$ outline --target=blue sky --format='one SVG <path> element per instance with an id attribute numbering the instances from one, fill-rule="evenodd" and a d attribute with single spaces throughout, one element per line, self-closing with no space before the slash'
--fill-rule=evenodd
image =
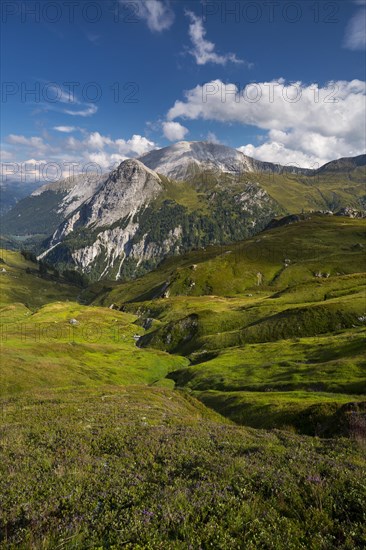
<path id="1" fill-rule="evenodd" d="M 339 157 L 360 154 L 364 151 L 365 71 L 365 0 L 323 2 L 309 1 L 195 1 L 141 0 L 56 2 L 38 1 L 3 1 L 2 8 L 2 114 L 1 137 L 2 160 L 6 163 L 98 163 L 104 171 L 125 158 L 184 139 L 218 141 L 240 149 L 247 154 L 263 160 L 311 166 Z"/>

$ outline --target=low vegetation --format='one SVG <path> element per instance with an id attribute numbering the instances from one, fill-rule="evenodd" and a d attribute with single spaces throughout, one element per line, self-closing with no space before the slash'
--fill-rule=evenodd
<path id="1" fill-rule="evenodd" d="M 218 548 L 227 549 L 288 548 L 292 550 L 328 550 L 362 548 L 366 542 L 366 521 L 365 454 L 352 440 L 320 440 L 277 431 L 257 431 L 229 425 L 198 402 L 176 391 L 132 386 L 125 388 L 104 388 L 83 390 L 34 392 L 3 400 L 1 483 L 1 547 L 8 550 L 35 548 L 108 548 L 153 549 Z"/>
<path id="2" fill-rule="evenodd" d="M 140 324 L 149 328 L 139 341 L 139 346 L 157 349 L 189 358 L 190 365 L 167 375 L 179 387 L 188 389 L 206 404 L 237 422 L 255 427 L 278 428 L 291 428 L 303 433 L 336 435 L 347 431 L 344 426 L 338 427 L 336 420 L 346 402 L 365 402 L 366 364 L 363 351 L 366 319 L 365 274 L 366 268 L 364 251 L 366 244 L 363 220 L 333 216 L 307 215 L 297 217 L 297 221 L 264 232 L 240 244 L 193 253 L 174 261 L 168 260 L 156 271 L 132 283 L 102 288 L 97 284 L 87 291 L 96 304 L 106 305 L 112 302 L 124 310 L 139 316 Z M 355 413 L 362 420 L 364 414 L 357 409 Z"/>
<path id="3" fill-rule="evenodd" d="M 292 224 L 267 231 L 241 244 L 194 251 L 186 256 L 167 260 L 155 271 L 136 281 L 119 285 L 105 281 L 84 289 L 77 281 L 54 273 L 47 265 L 40 269 L 33 257 L 4 250 L 0 267 L 2 340 L 1 403 L 0 547 L 6 549 L 118 549 L 186 548 L 332 550 L 366 547 L 366 400 L 366 364 L 363 352 L 366 318 L 364 236 L 362 220 L 314 215 Z"/>

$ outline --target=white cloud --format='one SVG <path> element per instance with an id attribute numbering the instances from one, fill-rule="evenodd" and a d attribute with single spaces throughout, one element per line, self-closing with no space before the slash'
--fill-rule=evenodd
<path id="1" fill-rule="evenodd" d="M 136 0 L 132 2 L 129 0 L 120 0 L 121 4 L 125 4 L 130 5 L 129 17 L 132 18 L 135 16 L 146 22 L 149 29 L 154 32 L 161 32 L 168 29 L 173 25 L 175 16 L 168 0 Z M 131 8 L 132 5 L 133 11 Z"/>
<path id="2" fill-rule="evenodd" d="M 143 136 L 135 134 L 131 138 L 127 140 L 120 138 L 114 140 L 107 136 L 103 136 L 98 132 L 93 132 L 85 137 L 83 140 L 78 140 L 73 137 L 69 137 L 63 146 L 68 150 L 73 151 L 82 151 L 88 156 L 102 153 L 111 157 L 113 154 L 117 154 L 125 158 L 139 156 L 155 148 L 156 146 L 154 142 L 149 140 Z"/>
<path id="3" fill-rule="evenodd" d="M 29 160 L 25 160 L 24 163 L 25 164 L 33 166 L 37 166 L 41 164 L 47 164 L 47 161 L 45 160 L 27 159 Z"/>
<path id="4" fill-rule="evenodd" d="M 155 148 L 155 143 L 140 135 L 133 135 L 131 139 L 127 140 L 121 139 L 116 140 L 115 143 L 117 146 L 119 153 L 128 156 L 140 156 L 146 153 Z"/>
<path id="5" fill-rule="evenodd" d="M 6 141 L 10 144 L 19 148 L 25 148 L 28 152 L 31 151 L 34 156 L 39 156 L 43 155 L 47 152 L 51 152 L 52 148 L 48 144 L 44 142 L 43 138 L 38 136 L 26 137 L 23 135 L 11 134 L 7 136 Z"/>
<path id="6" fill-rule="evenodd" d="M 98 172 L 102 173 L 113 169 L 125 159 L 136 157 L 156 148 L 156 144 L 145 137 L 137 134 L 126 140 L 121 138 L 115 140 L 98 132 L 87 133 L 78 128 L 84 135 L 83 139 L 77 139 L 71 135 L 54 137 L 50 136 L 51 142 L 47 143 L 42 137 L 33 136 L 29 137 L 12 134 L 5 139 L 13 149 L 6 155 L 2 155 L 2 174 L 17 178 L 25 177 L 29 179 L 38 174 L 37 182 L 43 183 L 44 172 L 40 165 L 50 163 L 59 167 L 56 174 L 70 175 L 70 165 L 75 165 L 74 174 L 82 171 L 84 166 L 93 163 L 99 166 Z M 29 165 L 36 165 L 36 169 L 31 169 Z M 6 161 L 9 161 L 10 167 L 6 168 Z M 11 162 L 8 155 L 12 155 Z M 48 160 L 36 160 L 45 158 Z"/>
<path id="7" fill-rule="evenodd" d="M 293 129 L 286 132 L 275 130 L 268 131 L 266 142 L 257 147 L 251 144 L 239 147 L 238 149 L 247 155 L 255 158 L 259 160 L 275 162 L 284 165 L 296 165 L 301 167 L 316 168 L 332 160 L 343 157 L 349 157 L 356 156 L 364 152 L 362 145 L 353 144 L 342 137 L 332 136 L 325 136 L 310 130 L 299 130 Z"/>
<path id="8" fill-rule="evenodd" d="M 293 165 L 308 168 L 318 168 L 330 160 L 344 156 L 353 156 L 352 153 L 337 153 L 340 149 L 334 139 L 331 153 L 326 155 L 321 150 L 317 151 L 317 157 L 303 149 L 300 144 L 296 143 L 296 135 L 293 133 L 286 134 L 286 137 L 276 136 L 270 131 L 266 142 L 257 147 L 251 144 L 239 147 L 238 150 L 242 152 L 246 155 L 264 161 L 268 161 L 284 165 Z M 322 136 L 309 134 L 305 132 L 303 135 L 303 141 L 310 142 L 311 138 L 317 141 L 322 139 Z M 327 145 L 331 145 L 332 140 L 326 137 Z"/>
<path id="9" fill-rule="evenodd" d="M 214 132 L 209 131 L 206 138 L 208 142 L 216 144 L 220 144 L 221 143 Z"/>
<path id="10" fill-rule="evenodd" d="M 38 183 L 41 182 L 40 174 L 42 173 L 42 166 L 46 164 L 46 160 L 37 160 L 32 158 L 24 161 L 20 164 L 15 162 L 8 162 L 10 163 L 2 162 L 0 165 L 0 180 L 1 184 L 5 184 L 9 182 L 34 182 Z"/>
<path id="11" fill-rule="evenodd" d="M 0 149 L 0 156 L 1 162 L 11 161 L 13 158 L 13 156 L 11 152 L 2 149 L 1 151 Z"/>
<path id="12" fill-rule="evenodd" d="M 17 145 L 21 145 L 33 147 L 43 147 L 44 145 L 43 139 L 40 137 L 30 137 L 28 138 L 23 135 L 10 134 L 7 138 L 7 140 L 9 143 Z"/>
<path id="13" fill-rule="evenodd" d="M 85 144 L 89 147 L 93 149 L 103 150 L 105 146 L 111 145 L 113 144 L 113 140 L 112 140 L 108 137 L 103 136 L 98 132 L 94 132 L 89 135 L 85 141 Z"/>
<path id="14" fill-rule="evenodd" d="M 235 54 L 231 53 L 220 55 L 215 52 L 215 44 L 205 39 L 206 34 L 206 30 L 204 29 L 202 19 L 192 12 L 187 10 L 186 14 L 190 19 L 191 22 L 189 26 L 189 35 L 193 45 L 193 49 L 189 51 L 195 59 L 198 65 L 204 65 L 207 63 L 211 63 L 224 65 L 228 62 L 236 63 L 236 64 L 245 62 L 237 58 Z"/>
<path id="15" fill-rule="evenodd" d="M 90 105 L 86 107 L 81 110 L 77 111 L 73 111 L 68 109 L 64 109 L 62 112 L 66 114 L 68 114 L 72 116 L 79 116 L 86 117 L 91 116 L 97 112 L 98 111 L 98 107 L 97 106 L 93 104 L 88 104 Z"/>
<path id="16" fill-rule="evenodd" d="M 64 143 L 64 148 L 67 150 L 75 151 L 85 149 L 85 143 L 82 141 L 72 136 L 69 136 Z"/>
<path id="17" fill-rule="evenodd" d="M 185 136 L 189 131 L 188 129 L 179 123 L 170 121 L 171 122 L 165 122 L 162 124 L 164 136 L 169 140 L 172 141 L 178 141 L 183 140 Z"/>
<path id="18" fill-rule="evenodd" d="M 214 120 L 226 123 L 239 123 L 256 127 L 268 132 L 266 142 L 258 147 L 251 145 L 244 146 L 246 152 L 251 151 L 253 155 L 264 160 L 281 162 L 289 159 L 307 166 L 332 160 L 338 157 L 362 154 L 365 146 L 365 129 L 361 121 L 365 120 L 365 102 L 366 84 L 360 80 L 332 82 L 328 86 L 306 85 L 300 82 L 288 84 L 282 79 L 276 82 L 253 83 L 240 90 L 235 84 L 225 84 L 217 80 L 187 91 L 185 101 L 177 101 L 168 113 L 168 121 L 176 118 Z"/>
<path id="19" fill-rule="evenodd" d="M 103 151 L 101 152 L 87 153 L 85 156 L 86 160 L 91 162 L 99 166 L 102 171 L 108 171 L 112 169 L 125 160 L 127 157 L 121 155 L 115 154 L 111 155 Z"/>
<path id="20" fill-rule="evenodd" d="M 58 132 L 65 133 L 71 133 L 77 130 L 77 128 L 73 126 L 56 126 L 52 128 Z"/>
<path id="21" fill-rule="evenodd" d="M 45 82 L 42 92 L 44 101 L 39 104 L 39 108 L 42 110 L 59 112 L 73 116 L 89 117 L 93 115 L 98 111 L 98 107 L 94 103 L 86 102 L 79 100 L 76 92 L 73 86 L 71 85 L 67 88 L 58 84 Z"/>
<path id="22" fill-rule="evenodd" d="M 357 4 L 364 7 L 357 11 L 351 19 L 348 24 L 345 32 L 344 43 L 344 47 L 351 50 L 361 50 L 365 49 L 366 45 L 366 5 L 364 1 L 358 1 Z"/>

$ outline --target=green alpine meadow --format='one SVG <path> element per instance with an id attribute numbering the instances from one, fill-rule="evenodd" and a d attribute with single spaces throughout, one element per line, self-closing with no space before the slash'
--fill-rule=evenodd
<path id="1" fill-rule="evenodd" d="M 74 1 L 4 0 L 1 4 L 0 173 L 0 550 L 366 550 L 366 0 L 306 1 L 156 0 Z"/>
<path id="2" fill-rule="evenodd" d="M 86 286 L 72 284 L 52 267 L 35 261 L 31 253 L 3 250 L 1 256 L 2 381 L 1 498 L 2 548 L 282 548 L 362 548 L 365 543 L 366 470 L 365 253 L 364 219 L 316 214 L 304 214 L 285 219 L 248 240 L 167 259 L 142 278 L 124 282 L 103 281 Z"/>

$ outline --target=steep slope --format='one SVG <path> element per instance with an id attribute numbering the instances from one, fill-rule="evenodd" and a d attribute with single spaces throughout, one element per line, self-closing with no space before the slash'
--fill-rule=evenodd
<path id="1" fill-rule="evenodd" d="M 32 310 L 45 304 L 59 300 L 75 300 L 80 293 L 80 288 L 70 284 L 65 279 L 57 278 L 51 273 L 46 273 L 42 276 L 36 263 L 25 259 L 19 252 L 1 249 L 0 252 L 0 318 L 11 317 L 18 311 L 18 305 L 22 304 L 20 311 L 20 317 L 24 320 L 23 316 L 29 310 Z M 22 310 L 24 306 L 25 313 Z"/>
<path id="2" fill-rule="evenodd" d="M 73 264 L 82 270 L 89 273 L 96 264 L 103 267 L 102 276 L 114 268 L 118 259 L 117 278 L 128 251 L 130 242 L 136 233 L 139 226 L 134 220 L 135 214 L 145 208 L 161 191 L 161 180 L 157 175 L 137 160 L 125 160 L 116 170 L 111 173 L 95 194 L 77 210 L 56 230 L 47 244 L 47 248 L 39 257 L 46 258 L 50 261 L 54 260 Z M 69 236 L 70 247 L 62 242 Z"/>
<path id="3" fill-rule="evenodd" d="M 358 167 L 365 167 L 366 163 L 366 154 L 365 154 L 354 157 L 347 157 L 338 159 L 330 162 L 324 165 L 315 171 L 318 173 L 332 172 L 347 171 L 355 169 Z"/>
<path id="4" fill-rule="evenodd" d="M 206 404 L 237 422 L 255 427 L 270 428 L 291 426 L 306 434 L 331 435 L 342 433 L 344 416 L 351 413 L 365 432 L 363 404 L 358 412 L 356 402 L 365 402 L 366 384 L 365 362 L 363 353 L 366 317 L 365 285 L 366 281 L 366 238 L 363 220 L 337 216 L 303 215 L 291 224 L 278 226 L 244 242 L 224 247 L 214 247 L 163 262 L 159 269 L 136 281 L 122 284 L 94 285 L 84 297 L 99 305 L 111 305 L 139 316 L 139 324 L 148 331 L 139 340 L 139 346 L 158 349 L 189 358 L 192 364 L 168 375 L 179 386 L 190 390 Z"/>
<path id="5" fill-rule="evenodd" d="M 158 195 L 161 190 L 161 182 L 160 177 L 136 159 L 130 159 L 120 164 L 118 168 L 109 175 L 105 182 L 101 187 L 93 196 L 89 202 L 80 210 L 80 218 L 86 227 L 99 227 L 108 226 L 127 216 L 132 218 L 134 213 Z"/>
<path id="6" fill-rule="evenodd" d="M 306 210 L 331 210 L 348 207 L 364 209 L 366 204 L 365 181 L 366 155 L 335 160 L 316 170 L 302 169 L 298 167 L 286 167 L 273 163 L 257 161 L 232 148 L 223 145 L 206 142 L 181 142 L 143 155 L 140 159 L 144 165 L 158 173 L 185 184 L 170 197 L 180 203 L 180 195 L 190 192 L 193 198 L 198 193 L 206 192 L 217 185 L 229 187 L 231 193 L 235 186 L 251 183 L 265 190 L 282 208 L 285 212 L 292 213 L 300 207 Z M 45 185 L 33 192 L 31 196 L 21 200 L 1 218 L 1 231 L 3 235 L 29 235 L 40 234 L 48 236 L 69 216 L 79 208 L 81 204 L 91 198 L 109 175 L 86 174 L 70 177 L 55 183 Z M 187 191 L 187 181 L 192 185 Z"/>
<path id="7" fill-rule="evenodd" d="M 264 227 L 279 209 L 276 203 L 257 184 L 245 182 L 238 186 L 232 185 L 229 193 L 224 185 L 209 186 L 206 190 L 199 190 L 196 186 L 182 183 L 176 184 L 163 176 L 159 176 L 139 161 L 131 159 L 123 162 L 107 179 L 95 194 L 61 224 L 45 244 L 45 249 L 39 257 L 58 264 L 75 266 L 95 279 L 107 276 L 116 279 L 142 273 L 154 267 L 165 257 L 198 247 L 202 247 L 214 242 L 228 242 L 251 235 Z"/>
<path id="8" fill-rule="evenodd" d="M 106 178 L 106 175 L 90 174 L 80 174 L 52 183 L 44 185 L 37 189 L 29 196 L 24 198 L 17 203 L 15 207 L 5 214 L 1 219 L 1 233 L 11 235 L 29 235 L 42 234 L 45 236 L 49 236 L 65 218 L 73 212 L 85 201 L 91 197 Z"/>
<path id="9" fill-rule="evenodd" d="M 72 267 L 87 274 L 93 281 L 101 278 L 128 279 L 139 276 L 157 266 L 163 258 L 213 244 L 226 244 L 250 237 L 261 231 L 274 216 L 302 211 L 342 211 L 346 214 L 365 210 L 366 203 L 365 182 L 365 156 L 335 161 L 317 171 L 305 170 L 256 161 L 229 147 L 205 142 L 181 142 L 169 147 L 149 153 L 140 158 L 150 167 L 135 159 L 127 160 L 107 176 L 81 176 L 44 186 L 10 212 L 6 219 L 27 233 L 36 228 L 47 238 L 37 252 L 41 258 L 58 265 L 61 269 Z"/>
<path id="10" fill-rule="evenodd" d="M 21 200 L 29 195 L 37 188 L 37 184 L 33 183 L 14 181 L 10 181 L 6 180 L 8 181 L 0 182 L 0 215 L 4 215 L 9 211 Z"/>
<path id="11" fill-rule="evenodd" d="M 335 160 L 316 170 L 306 169 L 258 161 L 243 154 L 235 149 L 223 145 L 204 142 L 182 142 L 148 153 L 139 159 L 157 172 L 181 181 L 188 180 L 199 188 L 221 183 L 231 189 L 235 186 L 250 182 L 260 186 L 286 213 L 293 213 L 302 209 L 306 211 L 313 210 L 334 210 L 347 207 L 365 210 L 366 204 L 366 155 Z"/>
<path id="12" fill-rule="evenodd" d="M 337 263 L 342 252 L 349 274 L 318 278 L 297 286 L 294 272 L 289 289 L 279 276 L 275 289 L 254 287 L 253 296 L 179 296 L 124 306 L 137 309 L 132 314 L 105 307 L 88 307 L 69 301 L 52 303 L 32 312 L 23 304 L 10 303 L 1 308 L 2 334 L 0 491 L 2 506 L 0 547 L 12 550 L 35 548 L 267 548 L 270 540 L 274 547 L 309 548 L 363 548 L 365 539 L 365 405 L 362 393 L 365 387 L 365 364 L 362 355 L 362 326 L 310 338 L 295 338 L 257 344 L 236 345 L 228 341 L 245 326 L 301 300 L 324 302 L 346 297 L 352 312 L 358 299 L 359 274 L 351 274 L 362 257 L 362 221 L 343 218 L 319 217 L 266 232 L 270 242 L 259 241 L 257 262 L 274 263 L 282 256 L 282 245 L 292 254 L 303 244 L 304 260 Z M 200 332 L 199 351 L 190 355 L 190 360 L 155 349 L 137 348 L 150 316 L 150 331 L 172 322 L 189 332 L 188 314 Z M 35 286 L 31 266 L 19 254 L 5 253 L 3 266 L 14 274 L 13 300 L 36 299 L 42 286 Z M 219 259 L 218 249 L 173 260 L 190 262 L 192 274 L 199 270 L 191 262 Z M 246 429 L 223 418 L 213 408 L 241 424 L 265 428 L 280 427 L 283 431 Z M 346 440 L 303 437 L 293 431 L 322 436 L 351 436 Z M 165 328 L 165 345 L 173 344 L 173 330 Z M 245 271 L 245 258 L 237 258 L 236 267 Z M 283 241 L 284 231 L 291 228 L 291 236 Z M 315 223 L 309 240 L 309 222 Z M 174 382 L 186 390 L 173 390 Z"/>
<path id="13" fill-rule="evenodd" d="M 165 296 L 195 296 L 210 295 L 227 297 L 239 295 L 251 290 L 278 292 L 296 285 L 316 282 L 316 286 L 322 287 L 334 277 L 366 271 L 364 219 L 352 219 L 339 216 L 328 216 L 316 214 L 296 215 L 297 221 L 288 225 L 277 224 L 272 228 L 242 242 L 220 247 L 214 246 L 164 261 L 157 270 L 135 281 L 109 285 L 116 288 L 104 299 L 117 304 L 129 301 L 141 301 Z"/>

